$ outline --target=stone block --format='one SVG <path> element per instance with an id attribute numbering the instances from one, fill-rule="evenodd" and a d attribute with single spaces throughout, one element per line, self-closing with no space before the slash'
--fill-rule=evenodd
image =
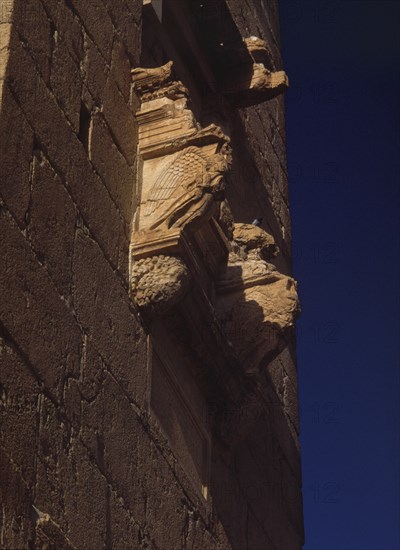
<path id="1" fill-rule="evenodd" d="M 36 470 L 36 487 L 34 505 L 42 514 L 47 514 L 59 527 L 62 532 L 67 533 L 68 525 L 65 515 L 65 489 L 70 480 L 65 473 L 65 467 L 62 462 L 69 454 L 71 439 L 70 428 L 65 419 L 60 413 L 60 408 L 55 406 L 53 402 L 45 396 L 41 396 L 38 406 L 37 416 L 38 420 L 38 433 L 36 453 L 37 457 Z M 64 472 L 60 473 L 63 466 Z"/>
<path id="2" fill-rule="evenodd" d="M 0 126 L 0 156 L 1 160 L 0 167 L 0 193 L 13 215 L 20 225 L 24 225 L 30 199 L 30 167 L 33 144 L 33 132 L 24 115 L 12 96 L 8 88 L 4 85 L 1 105 Z"/>
<path id="3" fill-rule="evenodd" d="M 206 525 L 200 520 L 195 512 L 190 512 L 188 516 L 187 533 L 186 531 L 184 541 L 190 550 L 215 550 L 226 547 L 229 543 L 225 533 L 222 528 L 218 536 L 208 530 Z M 226 546 L 221 546 L 221 542 L 225 545 Z"/>
<path id="4" fill-rule="evenodd" d="M 37 71 L 32 58 L 27 50 L 14 36 L 12 40 L 12 62 L 9 68 L 7 83 L 14 97 L 37 136 L 37 140 L 44 146 L 49 154 L 53 151 L 57 153 L 57 165 L 66 165 L 68 157 L 68 139 L 71 132 L 71 128 L 46 85 L 44 81 L 40 76 Z"/>
<path id="5" fill-rule="evenodd" d="M 109 491 L 107 481 L 93 462 L 82 444 L 77 440 L 70 445 L 68 455 L 63 452 L 60 456 L 59 468 L 60 478 L 64 487 L 62 491 L 64 503 L 65 516 L 68 527 L 68 538 L 76 548 L 105 548 L 111 527 L 107 519 L 109 515 Z"/>
<path id="6" fill-rule="evenodd" d="M 152 360 L 151 387 L 151 406 L 176 458 L 189 478 L 194 490 L 200 498 L 204 489 L 209 483 L 208 461 L 209 453 L 209 443 L 206 428 L 206 424 L 202 417 L 202 410 L 204 405 L 193 380 L 187 380 L 187 386 L 181 380 L 173 375 L 158 358 L 155 353 Z M 192 394 L 196 397 L 191 399 Z"/>
<path id="7" fill-rule="evenodd" d="M 273 360 L 267 363 L 265 367 L 265 372 L 267 383 L 269 382 L 272 386 L 278 398 L 283 402 L 284 384 L 284 372 L 282 364 L 278 357 Z"/>
<path id="8" fill-rule="evenodd" d="M 285 413 L 282 407 L 270 405 L 270 413 L 271 419 L 271 432 L 274 440 L 274 444 L 278 445 L 280 449 L 275 452 L 283 455 L 293 471 L 296 478 L 300 480 L 301 478 L 301 471 L 300 458 L 299 443 L 297 435 L 290 425 L 290 422 Z"/>
<path id="9" fill-rule="evenodd" d="M 0 233 L 2 237 L 2 253 L 0 257 L 0 285 L 2 297 L 0 305 L 0 317 L 12 338 L 18 343 L 19 347 L 30 362 L 37 376 L 44 382 L 45 386 L 54 399 L 58 399 L 62 393 L 64 376 L 79 374 L 81 339 L 81 332 L 73 316 L 69 311 L 65 303 L 60 297 L 44 266 L 40 265 L 26 240 L 16 224 L 3 208 L 0 212 Z"/>
<path id="10" fill-rule="evenodd" d="M 124 222 L 100 177 L 95 173 L 83 147 L 75 135 L 71 135 L 69 143 L 69 155 L 68 164 L 64 168 L 66 172 L 65 178 L 72 197 L 94 237 L 101 247 L 108 260 L 116 268 L 118 264 L 120 233 L 125 229 Z"/>
<path id="11" fill-rule="evenodd" d="M 134 550 L 137 548 L 141 548 L 140 543 L 143 536 L 140 527 L 137 522 L 137 518 L 131 513 L 123 499 L 117 495 L 115 491 L 108 491 L 108 497 L 109 515 L 111 527 L 107 541 L 111 549 L 116 550 Z"/>
<path id="12" fill-rule="evenodd" d="M 246 547 L 253 550 L 276 550 L 276 548 L 286 548 L 284 547 L 278 547 L 273 544 L 270 534 L 276 529 L 276 526 L 268 526 L 268 527 L 261 525 L 253 513 L 249 510 L 248 515 L 247 528 Z"/>
<path id="13" fill-rule="evenodd" d="M 282 458 L 280 466 L 280 476 L 282 488 L 282 506 L 285 516 L 283 522 L 287 527 L 286 531 L 296 535 L 297 540 L 302 540 L 304 536 L 303 529 L 302 495 L 301 486 L 301 481 L 295 477 L 289 464 Z M 282 535 L 284 531 L 280 529 L 281 535 Z"/>
<path id="14" fill-rule="evenodd" d="M 113 79 L 108 78 L 104 92 L 103 105 L 103 115 L 115 139 L 116 144 L 130 165 L 134 164 L 136 157 L 138 134 L 138 130 L 134 115 L 123 96 L 119 91 L 116 84 Z"/>
<path id="15" fill-rule="evenodd" d="M 50 21 L 44 8 L 41 2 L 36 0 L 25 0 L 22 2 L 15 2 L 15 8 L 14 15 L 15 27 L 23 43 L 27 45 L 37 67 L 45 82 L 48 82 L 49 76 L 51 52 L 52 52 L 53 32 Z"/>
<path id="16" fill-rule="evenodd" d="M 63 113 L 43 81 L 36 73 L 32 60 L 20 44 L 15 44 L 13 70 L 10 75 L 10 86 L 18 101 L 28 121 L 35 131 L 37 138 L 47 157 L 67 188 L 94 236 L 105 251 L 111 263 L 117 267 L 119 251 L 120 226 L 123 222 L 102 181 L 94 172 L 83 146 L 73 132 Z"/>
<path id="17" fill-rule="evenodd" d="M 62 183 L 42 153 L 37 150 L 33 161 L 32 180 L 32 195 L 29 213 L 29 219 L 28 234 L 38 258 L 45 264 L 50 275 L 59 292 L 63 296 L 69 296 L 72 279 L 72 256 L 77 212 L 73 202 Z"/>
<path id="18" fill-rule="evenodd" d="M 135 187 L 136 173 L 133 167 L 128 165 L 125 159 L 114 142 L 106 124 L 101 115 L 95 114 L 92 120 L 92 129 L 89 154 L 92 163 L 98 173 L 102 178 L 107 188 L 123 216 L 126 223 L 130 224 L 136 206 L 134 202 L 135 196 Z"/>
<path id="19" fill-rule="evenodd" d="M 279 221 L 280 225 L 284 228 L 284 233 L 282 230 L 282 236 L 287 246 L 290 246 L 291 240 L 291 227 L 290 214 L 286 199 L 281 193 L 276 193 L 275 196 L 274 209 L 276 216 Z"/>
<path id="20" fill-rule="evenodd" d="M 118 35 L 125 45 L 130 59 L 133 64 L 138 63 L 140 56 L 140 31 L 142 4 L 139 2 L 128 2 L 125 0 L 112 1 L 114 0 L 103 0 Z"/>
<path id="21" fill-rule="evenodd" d="M 293 344 L 288 344 L 288 346 L 283 350 L 279 356 L 279 360 L 281 363 L 284 370 L 286 376 L 288 376 L 292 383 L 297 387 L 297 375 L 296 358 Z"/>
<path id="22" fill-rule="evenodd" d="M 71 9 L 69 9 L 67 2 L 56 0 L 41 0 L 43 6 L 46 11 L 48 17 L 52 22 L 57 32 L 57 41 L 61 47 L 66 48 L 71 56 L 77 64 L 83 59 L 83 34 L 82 25 L 78 18 Z"/>
<path id="23" fill-rule="evenodd" d="M 71 431 L 71 426 L 61 413 L 48 399 L 43 398 L 40 409 L 40 418 L 37 481 L 35 503 L 36 508 L 44 514 L 47 522 L 53 522 L 74 548 L 105 548 L 107 524 L 107 481 L 90 458 L 86 449 L 79 440 L 74 437 Z"/>
<path id="24" fill-rule="evenodd" d="M 90 402 L 82 402 L 82 422 L 81 439 L 94 458 L 95 462 L 110 482 L 116 492 L 122 499 L 129 512 L 140 524 L 144 524 L 146 520 L 146 497 L 142 483 L 143 471 L 139 464 L 139 448 L 149 449 L 148 435 L 144 430 L 135 411 L 124 392 L 108 373 L 104 373 L 104 378 L 100 393 Z"/>
<path id="25" fill-rule="evenodd" d="M 241 493 L 238 481 L 233 470 L 224 462 L 220 456 L 213 456 L 212 463 L 212 471 L 211 494 L 214 509 L 221 523 L 220 536 L 223 539 L 229 536 L 230 540 L 234 541 L 238 550 L 246 547 L 246 540 L 245 536 L 246 528 L 247 504 Z M 226 544 L 229 549 L 229 543 L 227 540 Z"/>
<path id="26" fill-rule="evenodd" d="M 284 384 L 284 404 L 285 412 L 289 418 L 294 427 L 297 434 L 299 434 L 300 427 L 299 426 L 299 417 L 297 395 L 297 389 L 295 385 L 290 381 L 289 377 L 285 377 Z"/>
<path id="27" fill-rule="evenodd" d="M 146 357 L 146 344 L 144 332 L 139 323 L 134 309 L 127 292 L 104 257 L 98 245 L 82 231 L 78 231 L 75 246 L 73 267 L 74 277 L 74 302 L 77 318 L 116 379 L 136 403 L 143 403 L 145 398 L 147 370 Z"/>
<path id="28" fill-rule="evenodd" d="M 50 87 L 59 105 L 76 133 L 79 133 L 79 118 L 81 97 L 82 83 L 80 71 L 79 67 L 73 59 L 67 49 L 65 42 L 57 38 L 53 52 L 51 62 L 50 83 Z"/>
<path id="29" fill-rule="evenodd" d="M 186 519 L 186 496 L 177 481 L 175 473 L 160 452 L 159 446 L 151 442 L 150 447 L 141 445 L 139 449 L 139 471 L 142 472 L 141 479 L 146 500 L 146 525 L 157 548 L 167 549 L 172 548 L 181 548 L 183 544 Z"/>
<path id="30" fill-rule="evenodd" d="M 95 102 L 99 107 L 106 122 L 109 127 L 116 145 L 127 160 L 131 166 L 134 162 L 136 157 L 137 139 L 137 125 L 133 114 L 129 106 L 129 98 L 125 99 L 123 95 L 119 90 L 109 67 L 105 62 L 90 37 L 85 36 L 85 48 L 86 54 L 84 63 L 85 83 Z"/>
<path id="31" fill-rule="evenodd" d="M 282 509 L 282 487 L 279 467 L 277 470 L 273 461 L 274 454 L 278 451 L 275 445 L 271 445 L 266 453 L 262 448 L 258 449 L 254 443 L 247 442 L 239 447 L 235 453 L 235 470 L 240 488 L 240 494 L 247 506 L 254 516 L 258 524 L 263 531 L 268 534 L 271 543 L 276 544 L 278 533 L 270 527 L 276 524 L 284 513 Z M 261 456 L 265 459 L 263 463 L 260 462 Z M 257 425 L 254 431 L 260 428 Z"/>
<path id="32" fill-rule="evenodd" d="M 81 21 L 87 33 L 95 44 L 108 64 L 111 62 L 111 57 L 114 28 L 104 5 L 101 0 L 69 0 L 75 12 Z"/>
<path id="33" fill-rule="evenodd" d="M 39 384 L 27 366 L 14 348 L 12 343 L 0 337 L 0 362 L 1 366 L 0 373 L 0 445 L 17 469 L 25 485 L 30 488 L 34 486 L 35 454 L 32 450 L 36 448 L 37 406 L 40 389 Z"/>
<path id="34" fill-rule="evenodd" d="M 101 390 L 104 376 L 105 376 L 105 368 L 103 360 L 101 356 L 95 348 L 90 338 L 85 335 L 83 346 L 81 368 L 81 374 L 79 382 L 81 397 L 91 403 L 97 396 Z"/>

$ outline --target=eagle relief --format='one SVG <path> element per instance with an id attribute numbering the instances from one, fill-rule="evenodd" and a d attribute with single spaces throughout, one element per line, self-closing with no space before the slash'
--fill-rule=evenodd
<path id="1" fill-rule="evenodd" d="M 139 128 L 139 152 L 143 160 L 142 184 L 140 202 L 132 238 L 131 290 L 140 308 L 154 315 L 164 313 L 179 301 L 191 286 L 191 275 L 184 258 L 192 236 L 215 217 L 219 211 L 219 204 L 224 198 L 225 181 L 224 176 L 230 167 L 231 155 L 228 137 L 214 123 L 202 130 L 187 105 L 188 101 L 188 91 L 182 83 L 173 79 L 171 62 L 159 68 L 153 69 L 136 69 L 132 71 L 133 87 L 141 102 L 137 117 Z"/>

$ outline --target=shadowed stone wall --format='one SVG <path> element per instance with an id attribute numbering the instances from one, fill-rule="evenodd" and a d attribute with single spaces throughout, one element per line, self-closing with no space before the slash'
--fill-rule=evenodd
<path id="1" fill-rule="evenodd" d="M 173 550 L 177 549 L 294 550 L 301 547 L 302 534 L 296 376 L 292 344 L 264 368 L 260 384 L 263 406 L 247 436 L 231 447 L 218 440 L 212 429 L 199 427 L 200 438 L 209 438 L 208 493 L 205 499 L 186 465 L 196 463 L 189 430 L 185 445 L 155 413 L 156 405 L 172 416 L 174 396 L 161 405 L 151 379 L 154 366 L 153 338 L 162 349 L 162 337 L 150 333 L 129 293 L 129 251 L 132 222 L 138 201 L 136 100 L 131 93 L 131 69 L 141 64 L 142 0 L 0 0 L 0 289 L 0 398 L 1 548 Z M 228 196 L 236 222 L 251 222 L 255 216 L 263 216 L 282 253 L 276 260 L 281 272 L 290 273 L 290 223 L 288 210 L 283 101 L 282 96 L 261 105 L 228 113 L 234 161 Z M 277 68 L 281 68 L 276 1 L 228 0 L 227 4 L 242 36 L 258 35 L 268 42 Z M 187 375 L 179 392 L 199 402 L 209 416 L 213 415 L 213 401 L 201 395 L 195 382 Z M 172 360 L 184 365 L 186 360 L 178 342 L 165 345 Z M 239 407 L 226 415 L 246 416 L 247 410 Z M 180 449 L 187 445 L 190 461 Z"/>

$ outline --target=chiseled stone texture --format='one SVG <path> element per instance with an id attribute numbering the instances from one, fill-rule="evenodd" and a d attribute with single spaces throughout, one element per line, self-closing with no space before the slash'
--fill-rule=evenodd
<path id="1" fill-rule="evenodd" d="M 199 550 L 295 550 L 301 547 L 302 535 L 296 372 L 291 350 L 287 347 L 265 369 L 260 389 L 265 408 L 248 436 L 229 452 L 216 445 L 212 452 L 209 502 L 203 504 L 149 410 L 150 382 L 148 331 L 130 295 L 128 274 L 130 227 L 136 206 L 138 131 L 130 91 L 130 69 L 140 66 L 142 0 L 7 0 L 0 3 L 0 272 L 0 498 L 1 504 L 0 547 L 5 548 L 160 550 L 194 549 Z M 265 204 L 264 211 L 255 213 L 270 221 L 270 230 L 284 256 L 280 270 L 289 274 L 290 223 L 288 214 L 283 105 L 282 97 L 239 112 L 232 122 L 232 150 L 240 152 L 243 134 L 256 163 L 240 166 L 236 156 L 229 199 L 237 221 L 252 223 L 255 204 Z M 226 0 L 243 37 L 263 31 L 278 70 L 282 69 L 277 44 L 277 20 L 275 0 Z M 237 414 L 246 415 L 238 406 Z"/>

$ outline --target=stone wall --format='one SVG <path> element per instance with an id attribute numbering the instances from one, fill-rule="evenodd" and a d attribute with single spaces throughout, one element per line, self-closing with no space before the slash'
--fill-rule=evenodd
<path id="1" fill-rule="evenodd" d="M 132 223 L 138 199 L 136 99 L 131 99 L 131 68 L 140 65 L 142 0 L 0 0 L 0 201 L 0 289 L 0 372 L 1 548 L 154 549 L 262 549 L 291 550 L 301 547 L 302 535 L 296 379 L 292 345 L 286 348 L 276 359 L 265 366 L 260 384 L 263 406 L 246 438 L 229 448 L 209 431 L 211 440 L 210 478 L 207 498 L 196 490 L 184 461 L 150 406 L 156 391 L 151 387 L 152 335 L 129 294 L 129 251 Z M 277 260 L 281 270 L 289 274 L 290 224 L 287 203 L 283 100 L 279 99 L 232 114 L 233 152 L 246 148 L 245 158 L 254 160 L 247 166 L 237 161 L 229 197 L 236 220 L 250 222 L 255 215 L 264 215 L 283 253 Z M 280 66 L 275 3 L 262 1 L 256 12 L 251 1 L 227 3 L 243 36 L 259 34 L 271 44 L 276 62 Z M 239 407 L 232 414 L 246 416 L 247 410 Z M 212 398 L 205 407 L 213 408 Z"/>

